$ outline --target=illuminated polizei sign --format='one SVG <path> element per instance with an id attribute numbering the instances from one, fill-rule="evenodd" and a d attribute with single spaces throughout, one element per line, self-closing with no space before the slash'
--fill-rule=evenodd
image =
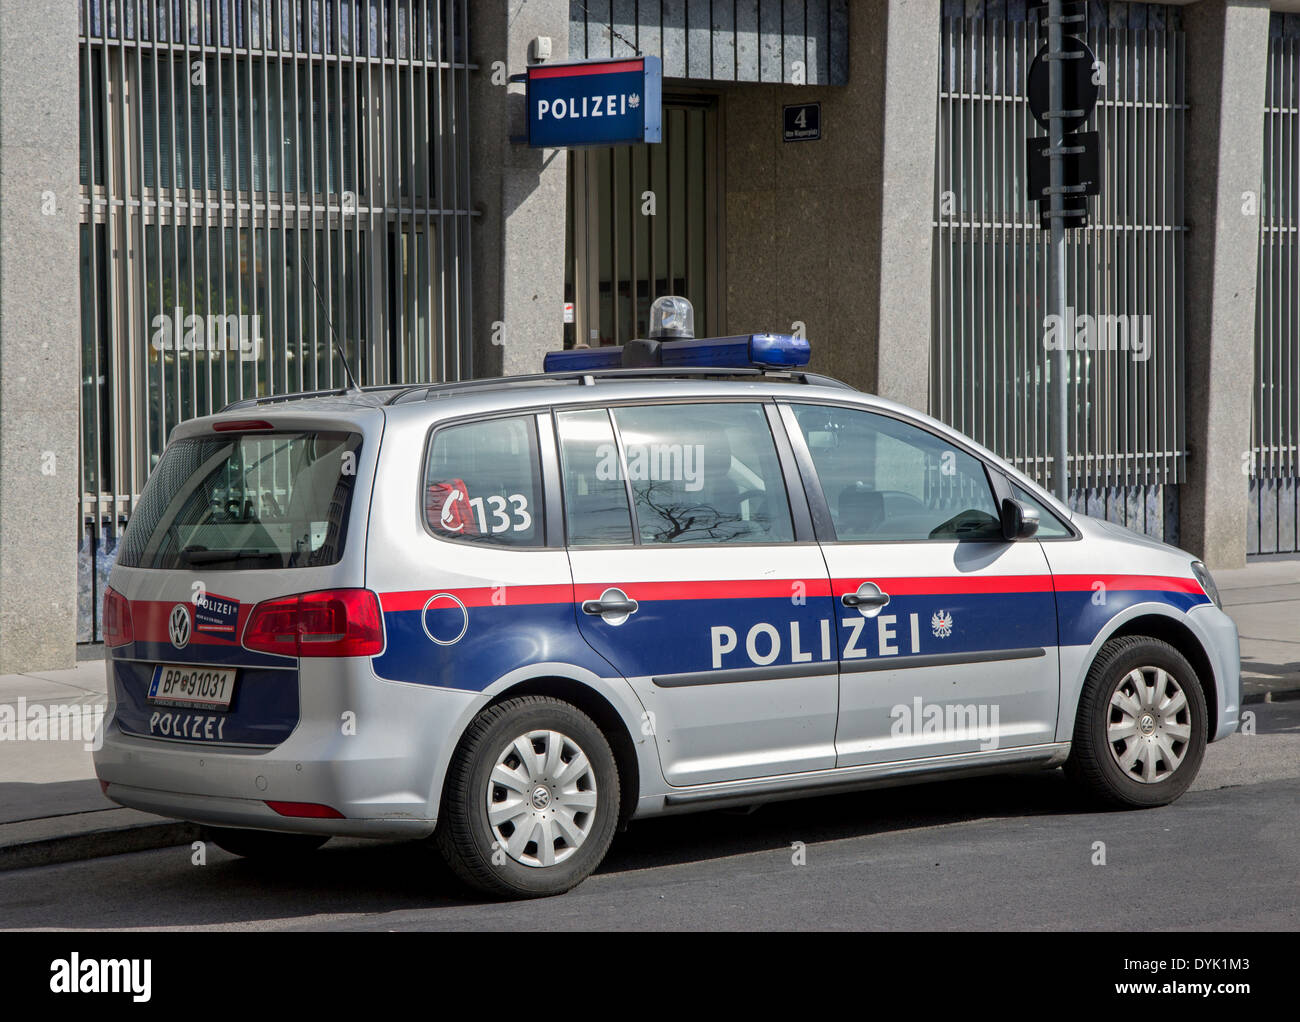
<path id="1" fill-rule="evenodd" d="M 662 64 L 657 56 L 643 56 L 629 59 L 529 66 L 526 76 L 528 111 L 528 144 L 533 147 L 572 148 L 626 144 L 655 143 L 661 142 Z"/>

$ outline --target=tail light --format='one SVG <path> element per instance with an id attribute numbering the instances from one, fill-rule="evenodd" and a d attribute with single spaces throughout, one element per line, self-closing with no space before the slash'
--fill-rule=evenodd
<path id="1" fill-rule="evenodd" d="M 372 591 L 365 589 L 339 589 L 314 592 L 265 601 L 256 605 L 251 613 L 244 633 L 243 646 L 248 650 L 295 657 L 344 657 L 377 655 L 383 649 L 383 632 L 378 598 Z"/>
<path id="2" fill-rule="evenodd" d="M 345 819 L 344 815 L 332 807 L 323 804 L 273 801 L 266 800 L 265 804 L 278 814 L 285 817 L 317 819 Z"/>
<path id="3" fill-rule="evenodd" d="M 107 648 L 118 647 L 134 641 L 132 614 L 129 601 L 120 593 L 111 587 L 106 587 L 103 608 L 103 633 L 104 643 Z"/>

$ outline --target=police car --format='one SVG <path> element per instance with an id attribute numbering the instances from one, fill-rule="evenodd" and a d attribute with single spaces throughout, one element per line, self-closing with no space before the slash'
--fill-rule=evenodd
<path id="1" fill-rule="evenodd" d="M 542 375 L 249 400 L 177 428 L 124 533 L 103 608 L 112 706 L 95 766 L 107 796 L 122 805 L 207 825 L 219 846 L 248 857 L 307 853 L 334 835 L 425 839 L 467 883 L 496 896 L 546 896 L 571 889 L 599 865 L 617 828 L 637 818 L 959 775 L 1061 767 L 1100 800 L 1127 807 L 1167 805 L 1189 787 L 1208 744 L 1237 728 L 1240 698 L 1238 637 L 1206 569 L 1189 554 L 1072 511 L 1006 463 L 937 420 L 806 371 L 808 342 L 773 334 L 692 340 L 689 305 L 675 298 L 656 303 L 650 341 L 549 354 Z"/>

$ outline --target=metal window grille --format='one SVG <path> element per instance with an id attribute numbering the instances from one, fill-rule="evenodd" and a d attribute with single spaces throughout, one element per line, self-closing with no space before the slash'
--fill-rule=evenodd
<path id="1" fill-rule="evenodd" d="M 844 85 L 848 79 L 848 0 L 570 0 L 570 56 L 574 59 L 616 58 L 641 54 L 661 56 L 665 77 L 700 80 Z"/>
<path id="2" fill-rule="evenodd" d="M 1166 535 L 1172 523 L 1167 488 L 1183 479 L 1185 457 L 1183 391 L 1184 314 L 1181 293 L 1184 270 L 1183 154 L 1186 111 L 1184 39 L 1177 9 L 1145 5 L 1090 3 L 1086 37 L 1106 76 L 1092 124 L 1102 144 L 1102 191 L 1090 204 L 1090 227 L 1073 233 L 1068 292 L 1077 315 L 1116 317 L 1092 323 L 1095 347 L 1070 352 L 1069 480 L 1076 504 L 1144 531 Z M 970 434 L 1043 483 L 1052 482 L 1049 387 L 1047 236 L 1026 193 L 1026 137 L 1044 133 L 1033 120 L 1025 96 L 1027 71 L 1041 43 L 1038 16 L 1027 16 L 1023 0 L 993 0 L 972 4 L 946 0 L 943 10 L 936 174 L 932 402 L 936 415 Z"/>
<path id="3" fill-rule="evenodd" d="M 565 326 L 564 346 L 571 347 L 579 340 L 588 345 L 619 344 L 648 333 L 650 304 L 662 294 L 685 295 L 695 306 L 697 336 L 709 336 L 717 327 L 723 286 L 719 129 L 716 101 L 706 97 L 671 97 L 664 101 L 664 140 L 660 145 L 601 147 L 570 154 L 567 195 L 566 269 L 565 300 L 575 304 L 574 324 Z M 650 200 L 655 203 L 654 216 L 644 213 Z"/>
<path id="4" fill-rule="evenodd" d="M 470 225 L 467 0 L 79 0 L 81 103 L 82 382 L 81 399 L 82 640 L 96 636 L 98 595 L 120 529 L 175 424 L 246 396 L 340 387 L 345 379 L 329 335 L 331 319 L 361 384 L 461 378 L 470 374 Z"/>
<path id="5" fill-rule="evenodd" d="M 1300 276 L 1300 16 L 1275 13 L 1271 17 L 1264 123 L 1262 188 L 1259 197 L 1260 239 L 1255 352 L 1256 380 L 1252 434 L 1251 478 L 1247 546 L 1249 553 L 1293 552 L 1300 548 L 1297 532 L 1297 478 L 1300 474 Z"/>

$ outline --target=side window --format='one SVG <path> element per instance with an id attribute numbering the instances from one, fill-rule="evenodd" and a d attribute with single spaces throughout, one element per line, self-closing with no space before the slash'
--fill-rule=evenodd
<path id="1" fill-rule="evenodd" d="M 827 406 L 795 405 L 795 415 L 810 451 L 839 541 L 1002 540 L 997 506 L 981 461 L 927 431 L 889 417 L 855 409 Z"/>
<path id="2" fill-rule="evenodd" d="M 633 538 L 625 480 L 609 414 L 604 408 L 557 412 L 556 417 L 561 454 L 567 537 L 569 546 L 601 546 L 633 544 Z"/>
<path id="3" fill-rule="evenodd" d="M 430 447 L 424 480 L 424 502 L 426 521 L 430 529 L 441 538 L 510 546 L 537 546 L 543 544 L 542 493 L 535 423 L 531 415 L 448 426 L 437 430 Z"/>
<path id="4" fill-rule="evenodd" d="M 768 421 L 761 405 L 721 403 L 622 407 L 613 410 L 633 495 L 636 525 L 641 544 L 765 544 L 791 542 L 793 527 L 785 484 Z"/>
<path id="5" fill-rule="evenodd" d="M 1036 537 L 1041 538 L 1052 538 L 1069 537 L 1073 535 L 1071 531 L 1052 511 L 1013 481 L 1010 482 L 1015 497 L 1029 507 L 1038 511 L 1040 518 L 1040 522 Z"/>

